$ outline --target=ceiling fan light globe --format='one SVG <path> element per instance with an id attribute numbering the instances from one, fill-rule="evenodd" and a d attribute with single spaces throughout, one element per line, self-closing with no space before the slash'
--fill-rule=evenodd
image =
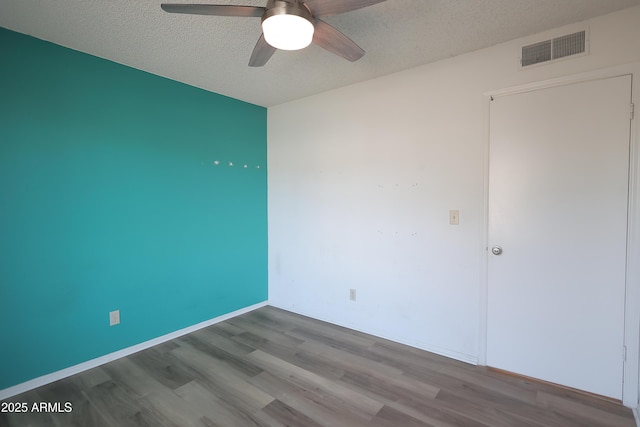
<path id="1" fill-rule="evenodd" d="M 305 48 L 312 42 L 314 31 L 314 24 L 304 17 L 291 14 L 278 14 L 269 17 L 263 20 L 262 25 L 263 32 L 266 42 L 277 49 L 286 50 L 297 50 Z"/>

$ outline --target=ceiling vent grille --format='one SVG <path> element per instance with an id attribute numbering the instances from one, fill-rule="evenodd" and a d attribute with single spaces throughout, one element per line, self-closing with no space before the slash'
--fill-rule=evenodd
<path id="1" fill-rule="evenodd" d="M 536 43 L 522 47 L 521 67 L 525 67 L 558 59 L 574 55 L 586 53 L 587 41 L 586 30 L 562 36 L 541 42 Z"/>
<path id="2" fill-rule="evenodd" d="M 552 40 L 547 41 L 541 42 L 526 46 L 522 47 L 522 66 L 524 67 L 552 60 Z"/>

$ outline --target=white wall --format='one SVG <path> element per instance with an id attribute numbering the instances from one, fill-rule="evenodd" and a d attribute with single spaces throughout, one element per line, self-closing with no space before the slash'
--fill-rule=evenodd
<path id="1" fill-rule="evenodd" d="M 485 212 L 486 152 L 488 145 L 488 91 L 632 63 L 640 61 L 640 6 L 585 22 L 270 108 L 268 112 L 269 260 L 269 294 L 270 304 L 474 363 L 484 361 L 484 316 L 486 292 Z M 520 46 L 586 28 L 590 29 L 590 54 L 520 71 L 517 64 Z M 634 382 L 637 395 L 637 315 L 627 319 L 634 322 Z M 460 210 L 460 226 L 449 225 L 448 210 Z M 357 302 L 349 301 L 349 288 L 357 288 Z M 635 308 L 640 307 L 636 288 L 630 294 Z M 637 72 L 637 64 L 621 66 L 627 72 Z"/>

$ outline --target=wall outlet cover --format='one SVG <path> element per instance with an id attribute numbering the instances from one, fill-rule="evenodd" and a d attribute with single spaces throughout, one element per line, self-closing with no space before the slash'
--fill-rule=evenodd
<path id="1" fill-rule="evenodd" d="M 118 325 L 120 322 L 120 310 L 110 311 L 109 316 L 110 326 Z"/>

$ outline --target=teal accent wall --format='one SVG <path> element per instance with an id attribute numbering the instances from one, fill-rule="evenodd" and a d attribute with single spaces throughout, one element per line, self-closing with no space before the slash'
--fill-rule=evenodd
<path id="1" fill-rule="evenodd" d="M 266 109 L 212 93 L 0 28 L 0 342 L 0 390 L 266 300 L 267 298 L 267 230 Z M 121 324 L 110 328 L 108 312 L 121 309 Z"/>

